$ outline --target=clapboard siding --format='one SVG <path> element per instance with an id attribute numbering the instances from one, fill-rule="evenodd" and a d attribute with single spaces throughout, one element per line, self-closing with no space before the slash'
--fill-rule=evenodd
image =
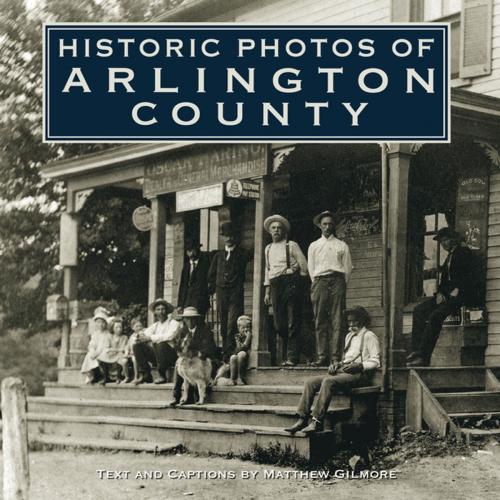
<path id="1" fill-rule="evenodd" d="M 219 16 L 211 20 L 224 21 L 251 22 L 316 24 L 379 23 L 390 22 L 390 0 L 355 0 L 351 1 L 343 0 L 282 0 L 276 1 L 264 0 L 259 2 L 252 2 L 248 5 Z"/>
<path id="2" fill-rule="evenodd" d="M 492 70 L 491 74 L 483 77 L 476 77 L 472 79 L 472 84 L 466 88 L 473 92 L 480 93 L 497 97 L 500 97 L 500 0 L 495 0 L 493 5 L 492 34 Z M 497 186 L 496 191 L 500 190 L 500 186 Z"/>
<path id="3" fill-rule="evenodd" d="M 485 354 L 487 365 L 495 365 L 500 364 L 500 353 L 499 349 L 500 345 L 500 174 L 495 174 L 490 176 L 490 188 L 488 230 L 487 269 L 486 296 L 486 306 L 488 313 L 488 347 Z M 500 16 L 495 16 L 496 23 L 500 25 Z"/>

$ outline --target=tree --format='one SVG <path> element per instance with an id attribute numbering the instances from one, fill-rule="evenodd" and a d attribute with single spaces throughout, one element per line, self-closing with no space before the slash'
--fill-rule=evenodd
<path id="1" fill-rule="evenodd" d="M 117 0 L 105 2 L 94 0 L 48 0 L 30 9 L 21 0 L 0 0 L 0 129 L 0 271 L 4 279 L 0 281 L 0 308 L 12 316 L 12 308 L 18 308 L 12 319 L 14 323 L 21 321 L 22 326 L 34 326 L 35 317 L 43 318 L 43 302 L 48 294 L 60 289 L 61 277 L 57 269 L 58 256 L 59 216 L 65 205 L 65 190 L 63 184 L 40 178 L 40 167 L 50 161 L 77 156 L 110 146 L 99 144 L 48 144 L 42 142 L 42 25 L 44 21 L 64 22 L 131 21 L 138 22 L 152 18 L 182 2 L 173 0 Z M 134 286 L 139 287 L 137 271 L 144 265 L 144 238 L 135 231 L 112 233 L 98 225 L 86 225 L 86 216 L 99 220 L 122 203 L 128 203 L 128 207 L 139 201 L 121 201 L 116 192 L 96 196 L 96 206 L 82 214 L 84 231 L 81 248 L 81 256 L 84 266 L 92 266 L 102 272 L 99 287 L 91 273 L 80 273 L 80 287 L 86 297 L 98 299 L 102 296 L 108 296 L 120 289 L 119 277 L 123 275 L 125 266 L 129 275 L 135 274 Z M 18 310 L 28 294 L 36 312 L 30 316 Z M 114 227 L 118 228 L 130 223 L 128 210 L 119 211 L 125 219 L 116 221 L 117 214 L 112 215 Z M 38 302 L 33 305 L 32 296 L 37 296 Z M 35 275 L 36 287 L 31 283 Z"/>

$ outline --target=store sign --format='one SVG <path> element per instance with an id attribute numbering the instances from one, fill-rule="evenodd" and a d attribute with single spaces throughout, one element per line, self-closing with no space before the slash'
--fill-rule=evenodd
<path id="1" fill-rule="evenodd" d="M 218 184 L 216 185 L 206 186 L 199 188 L 176 192 L 176 211 L 181 212 L 223 205 L 223 184 Z"/>
<path id="2" fill-rule="evenodd" d="M 132 215 L 132 220 L 134 225 L 138 230 L 143 232 L 150 231 L 153 226 L 153 216 L 152 212 L 150 208 L 146 206 L 140 206 L 135 209 Z"/>
<path id="3" fill-rule="evenodd" d="M 161 194 L 224 182 L 228 179 L 238 179 L 262 176 L 267 173 L 267 146 L 263 144 L 226 144 L 184 149 L 160 159 L 154 160 L 146 164 L 143 191 L 145 197 L 151 197 Z"/>
<path id="4" fill-rule="evenodd" d="M 260 199 L 260 183 L 252 181 L 241 181 L 237 179 L 230 179 L 226 184 L 226 195 L 231 198 L 252 199 L 256 200 Z"/>

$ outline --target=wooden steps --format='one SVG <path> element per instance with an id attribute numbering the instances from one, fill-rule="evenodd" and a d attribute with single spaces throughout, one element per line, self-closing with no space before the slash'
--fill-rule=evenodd
<path id="1" fill-rule="evenodd" d="M 31 440 L 57 444 L 66 440 L 80 446 L 94 447 L 96 439 L 99 443 L 111 442 L 116 450 L 130 441 L 137 441 L 140 449 L 158 450 L 165 443 L 179 444 L 192 451 L 205 453 L 238 454 L 249 451 L 256 445 L 264 447 L 278 443 L 284 447 L 289 447 L 304 457 L 314 459 L 330 455 L 342 437 L 342 422 L 359 423 L 367 411 L 375 412 L 380 386 L 361 387 L 334 397 L 325 421 L 325 432 L 309 437 L 300 432 L 292 435 L 282 430 L 296 422 L 296 409 L 302 390 L 302 384 L 256 385 L 216 387 L 209 393 L 206 404 L 169 408 L 166 403 L 172 399 L 172 385 L 143 384 L 138 386 L 110 383 L 105 386 L 47 382 L 45 386 L 45 397 L 30 397 L 28 401 L 28 426 Z M 308 376 L 325 372 L 324 370 L 307 369 Z"/>
<path id="2" fill-rule="evenodd" d="M 190 405 L 174 408 L 167 407 L 166 402 L 122 400 L 60 398 L 43 397 L 32 397 L 28 400 L 30 412 L 44 414 L 51 414 L 77 416 L 120 416 L 124 417 L 132 415 L 143 418 L 153 418 L 171 420 L 244 424 L 284 427 L 294 424 L 296 417 L 296 406 L 219 404 Z M 335 419 L 346 416 L 351 412 L 351 405 L 340 406 L 336 401 L 327 415 L 328 419 L 327 424 L 334 425 Z"/>
<path id="3" fill-rule="evenodd" d="M 406 399 L 406 423 L 415 430 L 419 430 L 425 425 L 441 436 L 452 434 L 463 437 L 468 441 L 473 437 L 500 434 L 500 429 L 480 429 L 468 426 L 467 420 L 473 418 L 479 418 L 485 414 L 500 415 L 500 384 L 493 371 L 487 368 L 474 367 L 474 369 L 453 370 L 455 374 L 455 382 L 450 379 L 450 370 L 434 370 L 426 368 L 417 368 L 409 370 L 408 377 Z M 466 378 L 473 387 L 480 386 L 481 390 L 463 390 L 466 386 L 459 376 L 463 373 L 467 374 Z M 457 386 L 455 390 L 448 390 L 452 386 Z M 442 392 L 443 387 L 447 388 L 447 392 Z"/>
<path id="4" fill-rule="evenodd" d="M 173 452 L 181 447 L 179 443 L 153 443 L 145 441 L 129 440 L 99 439 L 89 439 L 89 437 L 81 438 L 53 435 L 37 434 L 36 438 L 30 440 L 34 443 L 52 446 L 78 448 L 89 448 L 97 450 L 109 450 L 124 451 L 145 452 L 157 454 L 168 453 Z"/>

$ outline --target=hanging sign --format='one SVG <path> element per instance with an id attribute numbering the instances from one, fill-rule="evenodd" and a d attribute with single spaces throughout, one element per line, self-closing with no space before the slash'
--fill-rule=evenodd
<path id="1" fill-rule="evenodd" d="M 140 206 L 135 209 L 132 215 L 132 220 L 135 227 L 140 231 L 145 232 L 151 230 L 153 226 L 153 216 L 152 212 L 150 208 L 146 206 Z"/>

